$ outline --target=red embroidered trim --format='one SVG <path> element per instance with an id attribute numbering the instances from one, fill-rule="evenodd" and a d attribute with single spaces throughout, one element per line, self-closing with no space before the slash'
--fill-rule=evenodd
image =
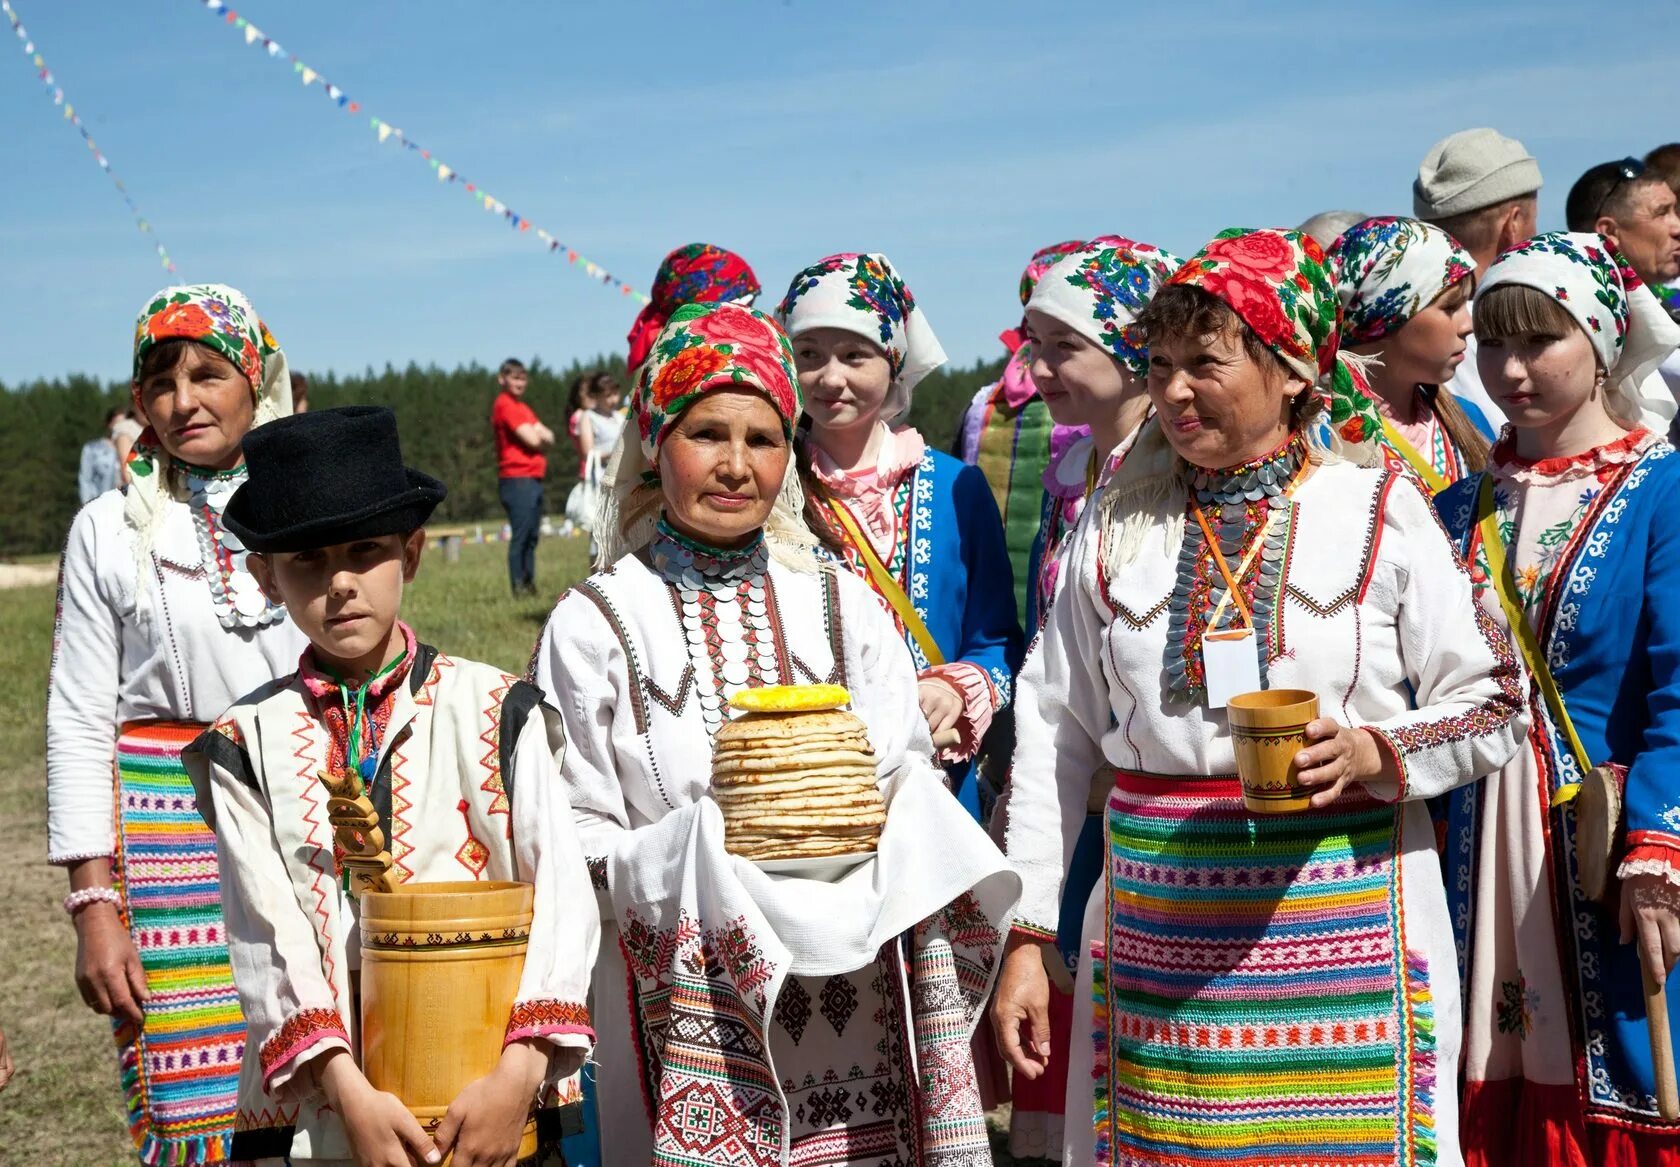
<path id="1" fill-rule="evenodd" d="M 261 1045 L 260 1058 L 265 1089 L 274 1074 L 306 1049 L 325 1039 L 340 1038 L 348 1047 L 350 1038 L 338 1010 L 329 1008 L 306 1008 L 293 1013 L 269 1039 Z"/>
<path id="2" fill-rule="evenodd" d="M 1649 830 L 1629 830 L 1627 834 L 1626 849 L 1623 859 L 1624 863 L 1641 860 L 1656 860 L 1680 871 L 1680 838 L 1665 832 Z"/>
<path id="3" fill-rule="evenodd" d="M 511 1011 L 504 1039 L 504 1045 L 521 1039 L 562 1034 L 583 1034 L 593 1042 L 595 1036 L 587 1006 L 581 1003 L 562 1001 L 551 997 L 516 1002 Z"/>
<path id="4" fill-rule="evenodd" d="M 1622 438 L 1573 456 L 1528 460 L 1516 455 L 1513 437 L 1508 434 L 1495 444 L 1488 458 L 1501 469 L 1510 472 L 1523 472 L 1537 477 L 1554 478 L 1573 470 L 1599 470 L 1606 466 L 1638 460 L 1652 436 L 1645 428 L 1634 428 Z"/>
<path id="5" fill-rule="evenodd" d="M 1053 943 L 1057 938 L 1057 932 L 1054 928 L 1047 929 L 1036 926 L 1023 921 L 1016 921 L 1011 926 L 1009 932 L 1010 937 L 1019 936 L 1039 943 Z"/>

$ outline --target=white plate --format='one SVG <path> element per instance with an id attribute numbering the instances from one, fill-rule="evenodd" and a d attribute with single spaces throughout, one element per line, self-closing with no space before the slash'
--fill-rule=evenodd
<path id="1" fill-rule="evenodd" d="M 752 861 L 763 871 L 772 875 L 832 882 L 852 869 L 875 856 L 875 850 L 865 852 L 835 856 L 765 860 Z"/>

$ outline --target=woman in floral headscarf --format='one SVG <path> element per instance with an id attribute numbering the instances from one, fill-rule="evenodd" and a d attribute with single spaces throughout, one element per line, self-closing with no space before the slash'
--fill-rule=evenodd
<path id="1" fill-rule="evenodd" d="M 1051 458 L 1080 436 L 1079 431 L 1055 425 L 1031 378 L 1033 349 L 1027 340 L 1024 320 L 998 335 L 1009 355 L 999 380 L 981 387 L 964 413 L 954 451 L 965 463 L 979 467 L 990 485 L 1002 519 L 1015 589 L 1017 613 L 1026 613 L 1029 603 L 1032 551 L 1041 517 L 1043 491 L 1042 478 Z M 1056 262 L 1088 245 L 1075 239 L 1043 247 L 1033 254 L 1018 283 L 1023 310 L 1039 279 Z"/>
<path id="2" fill-rule="evenodd" d="M 650 302 L 639 313 L 628 335 L 628 369 L 633 379 L 647 357 L 655 340 L 670 317 L 678 308 L 688 304 L 732 303 L 750 306 L 762 289 L 751 267 L 737 254 L 710 244 L 693 243 L 674 250 L 662 261 L 652 285 Z"/>
<path id="3" fill-rule="evenodd" d="M 1019 888 L 1002 855 L 946 794 L 915 699 L 916 672 L 891 620 L 863 582 L 817 557 L 805 526 L 792 441 L 802 402 L 790 344 L 774 320 L 739 306 L 681 307 L 655 343 L 632 402 L 640 440 L 627 439 L 615 522 L 617 559 L 560 598 L 533 658 L 533 678 L 560 709 L 568 741 L 562 771 L 608 921 L 594 988 L 604 1161 L 612 1167 L 722 1163 L 871 1167 L 927 1162 L 974 1162 L 986 1154 L 986 1134 L 968 1045 L 995 972 L 1003 921 Z M 772 876 L 724 850 L 724 814 L 710 793 L 713 740 L 741 689 L 818 682 L 846 685 L 878 758 L 874 776 L 888 805 L 875 856 L 836 884 Z M 752 832 L 758 822 L 733 822 L 730 837 Z"/>
<path id="4" fill-rule="evenodd" d="M 1021 674 L 1006 851 L 1026 884 L 993 1010 L 1000 1043 L 1020 1074 L 1037 1077 L 1046 1062 L 1046 972 L 1039 946 L 1055 938 L 1069 850 L 1084 820 L 1094 771 L 1105 762 L 1118 771 L 1106 803 L 1105 874 L 1084 910 L 1075 1035 L 1068 1085 L 1067 1163 L 1456 1164 L 1457 991 L 1452 940 L 1425 799 L 1472 780 L 1509 759 L 1521 734 L 1519 674 L 1506 643 L 1472 601 L 1470 581 L 1413 481 L 1379 466 L 1360 466 L 1308 440 L 1321 400 L 1350 377 L 1338 352 L 1339 304 L 1322 249 L 1297 231 L 1227 231 L 1210 242 L 1158 291 L 1137 321 L 1150 355 L 1149 393 L 1156 412 L 1073 539 L 1051 616 Z M 1312 808 L 1251 817 L 1241 798 L 1225 705 L 1230 694 L 1267 687 L 1310 690 L 1321 706 L 1294 761 Z"/>
<path id="5" fill-rule="evenodd" d="M 1362 221 L 1345 232 L 1329 250 L 1344 314 L 1343 345 L 1353 353 L 1371 358 L 1366 395 L 1376 404 L 1381 429 L 1375 434 L 1343 434 L 1350 439 L 1375 438 L 1392 467 L 1415 475 L 1431 494 L 1483 466 L 1493 431 L 1480 407 L 1456 397 L 1444 388 L 1465 355 L 1471 324 L 1469 305 L 1475 282 L 1473 257 L 1441 228 L 1412 219 L 1381 217 Z"/>
<path id="6" fill-rule="evenodd" d="M 1674 777 L 1680 758 L 1680 632 L 1674 598 L 1680 591 L 1680 460 L 1666 441 L 1642 427 L 1639 385 L 1680 344 L 1680 329 L 1596 233 L 1540 235 L 1502 255 L 1488 270 L 1474 307 L 1481 379 L 1509 420 L 1484 472 L 1459 481 L 1436 502 L 1466 558 L 1483 608 L 1515 628 L 1534 677 L 1529 746 L 1483 783 L 1455 792 L 1446 839 L 1447 886 L 1465 965 L 1466 1040 L 1463 1142 L 1474 1166 L 1680 1164 L 1680 1127 L 1658 1118 L 1640 967 L 1669 972 L 1680 949 L 1680 802 Z M 1624 782 L 1625 844 L 1601 905 L 1584 886 L 1587 850 L 1602 858 L 1608 840 L 1579 834 L 1573 792 L 1592 766 L 1611 765 Z M 1675 1002 L 1680 980 L 1668 975 L 1669 1001 Z"/>
<path id="7" fill-rule="evenodd" d="M 114 1018 L 131 1130 L 143 1164 L 215 1163 L 236 1155 L 235 1107 L 245 1029 L 223 939 L 214 837 L 200 818 L 179 752 L 235 699 L 277 676 L 292 672 L 306 642 L 256 585 L 240 541 L 220 523 L 221 510 L 245 476 L 240 440 L 251 427 L 290 412 L 290 379 L 285 358 L 243 294 L 220 284 L 162 289 L 141 310 L 133 336 L 132 403 L 147 427 L 136 444 L 128 487 L 101 495 L 77 513 L 63 556 L 47 710 L 48 861 L 68 867 L 72 892 L 65 900 L 78 936 L 77 983 L 88 1006 Z"/>
<path id="8" fill-rule="evenodd" d="M 995 500 L 981 472 L 927 446 L 920 432 L 902 423 L 917 383 L 947 359 L 914 297 L 884 255 L 850 253 L 827 257 L 796 275 L 777 312 L 792 341 L 809 419 L 806 441 L 813 468 L 811 523 L 827 547 L 873 587 L 889 607 L 922 675 L 917 698 L 959 798 L 978 820 L 983 806 L 973 760 L 995 714 L 1007 704 L 1021 649 L 1007 549 Z"/>

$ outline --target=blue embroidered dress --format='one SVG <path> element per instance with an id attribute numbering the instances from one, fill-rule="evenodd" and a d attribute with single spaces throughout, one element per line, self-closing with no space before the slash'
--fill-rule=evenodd
<path id="1" fill-rule="evenodd" d="M 965 701 L 958 727 L 960 743 L 942 753 L 955 795 L 977 819 L 982 806 L 973 760 L 993 716 L 1009 703 L 1014 673 L 1023 656 L 1009 556 L 995 499 L 983 472 L 947 454 L 926 447 L 914 430 L 900 429 L 886 435 L 877 468 L 862 475 L 837 471 L 819 449 L 812 452 L 817 475 L 852 515 L 930 633 L 946 663 L 934 666 L 899 617 L 893 613 L 923 680 L 936 677 L 949 683 Z M 866 581 L 871 578 L 861 556 L 849 546 L 845 563 Z"/>
<path id="2" fill-rule="evenodd" d="M 1537 691 L 1532 691 L 1529 744 L 1503 770 L 1452 795 L 1446 842 L 1446 883 L 1465 987 L 1464 1150 L 1488 1150 L 1493 1162 L 1680 1163 L 1680 1131 L 1658 1121 L 1636 947 L 1619 943 L 1616 911 L 1587 900 L 1579 890 L 1574 846 L 1575 810 L 1559 793 L 1582 779 L 1568 745 Z M 1502 440 L 1490 461 L 1498 523 L 1518 592 L 1590 760 L 1626 768 L 1627 850 L 1619 874 L 1658 874 L 1680 885 L 1680 543 L 1674 512 L 1680 497 L 1680 461 L 1669 444 L 1642 429 L 1578 457 L 1526 463 Z M 1436 505 L 1458 547 L 1469 559 L 1480 602 L 1491 614 L 1500 612 L 1475 516 L 1480 473 L 1441 492 Z M 1680 977 L 1669 977 L 1670 996 L 1680 990 Z"/>

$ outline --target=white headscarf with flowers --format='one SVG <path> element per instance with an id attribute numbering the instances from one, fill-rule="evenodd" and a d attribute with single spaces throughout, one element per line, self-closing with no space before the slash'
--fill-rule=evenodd
<path id="1" fill-rule="evenodd" d="M 1515 284 L 1530 287 L 1554 299 L 1576 321 L 1591 342 L 1606 377 L 1607 400 L 1613 413 L 1625 422 L 1642 424 L 1659 434 L 1665 433 L 1678 408 L 1659 378 L 1652 384 L 1652 373 L 1680 344 L 1680 329 L 1657 299 L 1601 234 L 1581 232 L 1554 232 L 1536 236 L 1501 254 L 1486 273 L 1476 294 L 1479 299 L 1501 285 Z"/>
<path id="2" fill-rule="evenodd" d="M 168 287 L 151 296 L 138 314 L 134 335 L 131 391 L 137 409 L 141 403 L 139 376 L 145 356 L 159 343 L 180 338 L 200 343 L 230 361 L 250 382 L 255 404 L 252 428 L 292 412 L 290 373 L 283 353 L 243 293 L 221 283 Z M 183 481 L 149 425 L 136 443 L 129 465 L 131 480 L 125 491 L 124 518 L 135 533 L 135 556 L 140 568 L 138 594 L 144 597 L 147 565 L 156 532 L 169 500 L 184 501 Z"/>
<path id="3" fill-rule="evenodd" d="M 864 337 L 882 350 L 889 362 L 893 379 L 880 417 L 889 424 L 909 411 L 914 387 L 929 373 L 946 363 L 947 356 L 918 305 L 887 257 L 878 253 L 841 253 L 821 260 L 797 274 L 778 308 L 777 317 L 790 338 L 818 328 L 837 328 Z"/>

